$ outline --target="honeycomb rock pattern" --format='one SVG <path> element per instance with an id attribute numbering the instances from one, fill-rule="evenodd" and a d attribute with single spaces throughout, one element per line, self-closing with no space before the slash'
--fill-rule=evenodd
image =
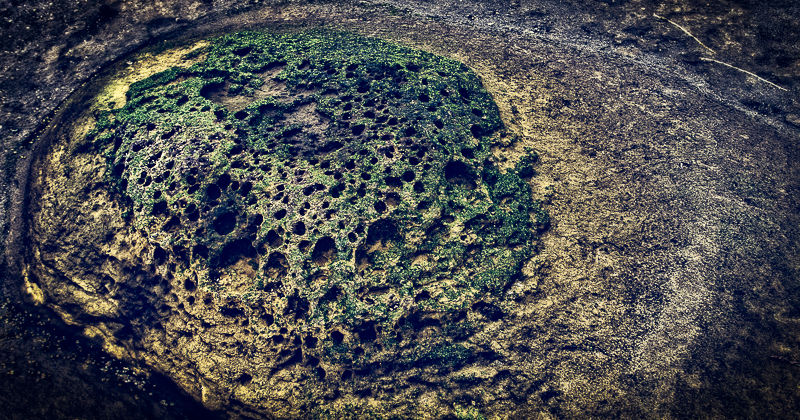
<path id="1" fill-rule="evenodd" d="M 138 232 L 149 241 L 148 253 L 157 275 L 191 293 L 205 292 L 205 301 L 237 328 L 248 331 L 248 339 L 228 349 L 249 362 L 209 376 L 222 385 L 269 389 L 279 372 L 300 366 L 313 380 L 353 384 L 356 378 L 389 378 L 396 371 L 429 366 L 446 372 L 493 356 L 459 344 L 485 324 L 501 319 L 510 303 L 502 298 L 536 248 L 537 233 L 547 225 L 547 215 L 532 198 L 528 182 L 536 156 L 532 152 L 513 169 L 502 173 L 492 162 L 491 146 L 506 135 L 496 107 L 476 76 L 462 63 L 379 40 L 338 33 L 317 32 L 283 35 L 251 32 L 221 36 L 201 53 L 208 57 L 188 68 L 173 68 L 130 86 L 125 107 L 103 113 L 88 137 L 107 161 L 106 181 L 123 202 L 131 232 Z M 199 304 L 192 295 L 180 294 L 182 309 Z M 345 393 L 372 393 L 343 385 Z"/>

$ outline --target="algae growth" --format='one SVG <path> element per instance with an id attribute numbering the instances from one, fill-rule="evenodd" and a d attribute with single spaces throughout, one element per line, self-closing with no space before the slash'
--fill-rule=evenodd
<path id="1" fill-rule="evenodd" d="M 548 224 L 547 216 L 533 199 L 526 178 L 534 176 L 532 152 L 505 174 L 493 165 L 491 147 L 500 140 L 508 144 L 498 109 L 473 72 L 459 62 L 380 40 L 339 33 L 319 32 L 281 35 L 249 32 L 222 36 L 197 53 L 207 57 L 189 68 L 174 67 L 130 86 L 124 107 L 104 112 L 88 137 L 108 159 L 107 179 L 127 202 L 131 225 L 152 243 L 152 257 L 165 275 L 215 293 L 224 315 L 260 320 L 276 346 L 295 333 L 313 367 L 321 359 L 330 364 L 398 360 L 398 366 L 433 365 L 450 368 L 468 363 L 474 355 L 457 343 L 477 328 L 463 312 L 472 308 L 490 322 L 502 316 L 504 290 L 520 277 L 521 265 L 535 253 L 538 232 Z M 429 326 L 442 331 L 427 340 L 429 345 L 389 355 L 383 349 L 401 345 L 405 332 Z M 283 351 L 274 368 L 301 362 L 304 351 Z"/>

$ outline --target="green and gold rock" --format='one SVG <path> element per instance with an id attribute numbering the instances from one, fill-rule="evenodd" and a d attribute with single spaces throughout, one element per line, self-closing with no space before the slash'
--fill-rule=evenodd
<path id="1" fill-rule="evenodd" d="M 189 67 L 173 67 L 130 85 L 123 107 L 104 111 L 82 142 L 105 159 L 104 188 L 119 202 L 128 236 L 144 238 L 140 258 L 153 264 L 137 285 L 158 289 L 147 304 L 122 306 L 127 318 L 150 319 L 133 328 L 143 345 L 196 367 L 203 398 L 210 407 L 232 396 L 259 411 L 274 412 L 281 400 L 312 401 L 332 392 L 363 397 L 366 381 L 377 385 L 375 397 L 386 403 L 405 387 L 393 385 L 400 372 L 428 370 L 443 375 L 494 354 L 464 344 L 465 339 L 501 317 L 515 302 L 507 292 L 537 248 L 537 233 L 546 227 L 549 218 L 532 198 L 529 183 L 536 157 L 532 151 L 513 169 L 504 172 L 493 164 L 492 145 L 510 142 L 497 108 L 473 72 L 459 62 L 384 41 L 340 33 L 316 32 L 282 35 L 248 32 L 219 37 L 190 54 L 195 63 Z M 180 339 L 161 341 L 159 328 L 173 329 L 182 322 Z"/>

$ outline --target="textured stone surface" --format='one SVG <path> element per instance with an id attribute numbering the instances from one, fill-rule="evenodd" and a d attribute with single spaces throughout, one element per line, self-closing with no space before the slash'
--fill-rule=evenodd
<path id="1" fill-rule="evenodd" d="M 13 130 L 3 160 L 12 155 L 39 156 L 34 132 L 54 106 L 98 68 L 149 39 L 161 41 L 164 34 L 249 28 L 253 25 L 311 27 L 324 24 L 389 39 L 459 60 L 475 71 L 496 103 L 505 127 L 519 138 L 517 147 L 493 149 L 498 168 L 512 169 L 527 146 L 539 153 L 533 198 L 549 201 L 546 207 L 554 223 L 541 240 L 540 264 L 527 269 L 537 292 L 527 296 L 492 329 L 470 339 L 502 355 L 490 369 L 476 363 L 473 377 L 456 388 L 463 393 L 453 400 L 441 399 L 426 375 L 413 381 L 420 393 L 399 399 L 399 404 L 420 404 L 414 413 L 464 415 L 464 405 L 490 415 L 537 418 L 676 418 L 699 417 L 796 418 L 797 292 L 797 128 L 791 125 L 796 111 L 796 71 L 791 13 L 795 5 L 732 3 L 668 5 L 631 1 L 586 3 L 442 2 L 431 5 L 396 4 L 397 8 L 338 5 L 256 7 L 236 12 L 237 4 L 167 2 L 136 15 L 126 2 L 111 5 L 120 13 L 96 26 L 96 36 L 89 36 L 87 19 L 74 19 L 99 11 L 91 4 L 63 18 L 76 20 L 67 35 L 58 21 L 30 16 L 38 36 L 24 36 L 26 8 L 8 9 L 14 24 L 7 34 L 20 40 L 1 57 L 6 73 L 25 83 L 3 81 L 4 106 Z M 81 395 L 51 379 L 35 381 L 30 377 L 51 364 L 4 375 L 5 389 L 25 389 L 42 413 L 60 413 L 55 395 Z M 19 289 L 44 299 L 32 283 L 25 287 L 12 245 L 4 290 L 13 299 Z M 21 356 L 3 366 L 20 367 L 36 342 L 20 334 L 3 342 L 3 357 Z M 187 368 L 165 370 L 195 395 L 216 395 L 207 385 L 181 375 Z M 76 63 L 71 54 L 52 55 L 53 61 L 40 60 L 49 49 L 70 43 L 92 53 Z M 92 394 L 114 401 L 129 389 L 101 382 L 98 372 Z M 100 331 L 98 318 L 77 319 L 100 346 L 115 330 Z M 785 93 L 747 74 L 701 58 L 713 58 L 753 72 L 789 90 Z M 68 251 L 92 258 L 85 241 L 94 237 L 90 228 Z M 717 53 L 713 55 L 675 26 L 654 16 L 653 12 L 685 27 Z M 131 365 L 135 359 L 106 344 L 108 351 Z M 26 184 L 24 170 L 3 180 Z M 104 197 L 89 199 L 104 208 Z M 146 264 L 137 264 L 129 270 L 146 270 Z M 371 400 L 366 396 L 353 401 L 357 405 Z M 134 68 L 120 60 L 116 68 Z M 139 250 L 152 246 L 142 239 Z"/>
<path id="2" fill-rule="evenodd" d="M 104 107 L 93 127 L 81 117 L 61 130 L 66 141 L 53 144 L 48 162 L 38 167 L 32 193 L 40 198 L 30 206 L 34 262 L 25 273 L 35 289 L 66 318 L 99 327 L 111 351 L 146 362 L 173 377 L 210 408 L 231 408 L 234 400 L 253 411 L 284 417 L 301 416 L 303 412 L 337 410 L 345 403 L 363 406 L 365 399 L 382 412 L 408 413 L 419 376 L 442 392 L 455 381 L 498 359 L 497 348 L 469 339 L 505 317 L 530 292 L 523 266 L 534 264 L 537 233 L 547 228 L 548 216 L 532 199 L 530 185 L 536 155 L 529 151 L 515 168 L 502 172 L 493 163 L 491 146 L 513 144 L 500 119 L 498 109 L 473 73 L 461 63 L 375 39 L 325 32 L 284 35 L 237 33 L 183 49 L 183 63 L 126 86 L 113 78 L 94 102 Z"/>

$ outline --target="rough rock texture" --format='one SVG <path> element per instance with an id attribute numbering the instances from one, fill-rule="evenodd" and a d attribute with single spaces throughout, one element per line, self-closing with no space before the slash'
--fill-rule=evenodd
<path id="1" fill-rule="evenodd" d="M 491 328 L 469 339 L 492 348 L 500 357 L 456 389 L 464 394 L 450 400 L 423 376 L 410 385 L 420 393 L 401 397 L 398 405 L 411 404 L 407 415 L 494 415 L 524 418 L 797 418 L 798 274 L 797 73 L 793 4 L 717 3 L 700 8 L 687 2 L 668 5 L 632 1 L 590 3 L 585 7 L 568 3 L 441 2 L 436 5 L 395 4 L 399 8 L 335 5 L 251 9 L 223 16 L 230 4 L 174 2 L 143 10 L 135 19 L 127 2 L 108 6 L 119 13 L 99 24 L 92 40 L 80 29 L 68 36 L 60 26 L 38 20 L 40 38 L 24 37 L 23 26 L 12 26 L 21 47 L 3 55 L 6 74 L 38 85 L 38 89 L 4 80 L 4 98 L 19 98 L 14 109 L 6 108 L 14 131 L 4 153 L 37 156 L 35 129 L 66 94 L 96 69 L 144 42 L 149 24 L 156 36 L 176 29 L 197 34 L 257 26 L 306 28 L 326 24 L 392 40 L 461 61 L 474 70 L 496 103 L 506 129 L 520 139 L 512 146 L 492 150 L 501 171 L 512 169 L 527 146 L 540 155 L 533 186 L 534 200 L 546 200 L 552 223 L 525 287 L 531 292 Z M 41 413 L 65 413 L 51 396 L 73 392 L 56 381 L 30 377 L 39 371 L 28 369 L 3 376 L 4 388 L 22 390 L 21 383 L 39 384 Z M 27 248 L 14 241 L 30 230 L 5 217 L 12 226 L 4 293 L 15 300 L 25 288 L 18 257 Z M 100 337 L 125 336 L 126 329 L 90 329 L 102 319 L 74 319 L 123 364 L 139 357 Z M 50 49 L 64 44 L 61 37 L 87 51 L 81 73 L 67 56 L 36 62 Z M 18 335 L 3 341 L 4 348 L 34 350 L 35 340 Z M 784 91 L 752 76 L 707 59 L 717 60 L 751 71 L 789 91 Z M 181 368 L 164 372 L 183 384 L 192 383 Z M 712 50 L 713 54 L 673 24 L 653 13 L 685 27 Z M 97 385 L 98 394 L 114 400 L 117 388 Z M 6 182 L 26 183 L 23 159 L 19 175 L 7 175 Z M 367 405 L 375 396 L 354 396 L 351 407 Z M 19 23 L 20 7 L 5 15 Z M 97 6 L 79 9 L 81 14 L 98 12 Z M 116 36 L 127 27 L 134 31 L 130 36 Z M 31 295 L 44 298 L 29 281 Z M 141 237 L 139 250 L 152 245 Z M 77 250 L 88 248 L 83 240 L 74 245 Z M 195 380 L 194 394 L 205 385 Z M 4 359 L 5 367 L 21 361 Z M 91 163 L 105 169 L 103 159 Z M 125 60 L 116 69 L 127 69 Z"/>
<path id="2" fill-rule="evenodd" d="M 497 108 L 472 72 L 460 63 L 381 41 L 337 33 L 272 34 L 249 32 L 214 39 L 184 55 L 186 68 L 175 66 L 125 87 L 112 80 L 97 103 L 119 107 L 99 112 L 97 123 L 84 134 L 92 109 L 60 128 L 46 160 L 35 167 L 30 212 L 34 259 L 25 273 L 32 287 L 66 319 L 96 327 L 119 354 L 132 355 L 168 374 L 209 407 L 231 409 L 235 401 L 244 411 L 291 417 L 369 400 L 377 410 L 407 412 L 411 395 L 429 389 L 442 392 L 456 381 L 457 395 L 443 395 L 447 406 L 469 386 L 462 382 L 501 357 L 484 339 L 470 339 L 506 316 L 531 291 L 522 267 L 534 264 L 537 232 L 545 229 L 549 218 L 532 199 L 530 184 L 536 154 L 528 153 L 513 170 L 502 172 L 492 163 L 492 141 L 509 146 L 513 139 L 503 129 Z M 126 89 L 125 104 L 102 100 L 116 89 Z"/>

